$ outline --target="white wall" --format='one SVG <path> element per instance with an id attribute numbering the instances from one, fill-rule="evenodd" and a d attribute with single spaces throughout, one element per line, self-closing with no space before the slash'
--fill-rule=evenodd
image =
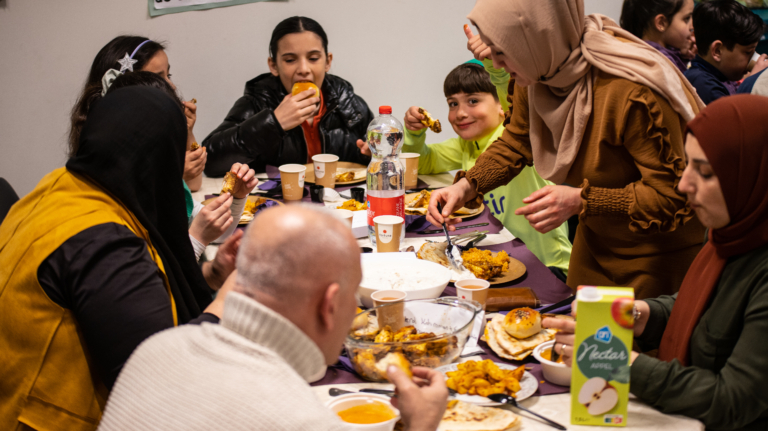
<path id="1" fill-rule="evenodd" d="M 174 81 L 186 99 L 197 98 L 199 107 L 196 134 L 200 141 L 220 122 L 234 101 L 241 95 L 245 81 L 267 70 L 268 43 L 273 27 L 284 18 L 295 15 L 311 16 L 323 25 L 330 39 L 329 50 L 335 55 L 331 73 L 341 76 L 352 83 L 374 112 L 379 105 L 390 104 L 400 119 L 410 105 L 423 105 L 447 126 L 447 108 L 442 92 L 443 78 L 454 66 L 470 58 L 462 28 L 474 0 L 294 0 L 250 4 L 206 11 L 197 11 L 149 18 L 146 0 L 0 0 L 0 123 L 0 177 L 6 178 L 21 195 L 28 193 L 44 174 L 64 164 L 69 111 L 76 99 L 94 57 L 100 48 L 116 35 L 135 34 L 169 42 L 168 52 Z M 586 13 L 603 13 L 617 20 L 621 9 L 621 0 L 585 0 Z M 441 135 L 430 135 L 432 139 L 446 139 L 453 134 L 448 126 Z"/>

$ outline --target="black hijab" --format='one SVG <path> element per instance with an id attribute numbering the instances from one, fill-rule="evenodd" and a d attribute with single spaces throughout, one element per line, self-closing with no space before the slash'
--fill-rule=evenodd
<path id="1" fill-rule="evenodd" d="M 133 86 L 111 92 L 92 107 L 82 131 L 78 152 L 65 164 L 68 170 L 86 176 L 128 208 L 148 232 L 151 242 L 162 260 L 176 306 L 179 324 L 185 323 L 198 316 L 212 300 L 211 292 L 197 263 L 188 234 L 188 226 L 182 180 L 187 134 L 186 120 L 177 103 L 156 88 Z"/>

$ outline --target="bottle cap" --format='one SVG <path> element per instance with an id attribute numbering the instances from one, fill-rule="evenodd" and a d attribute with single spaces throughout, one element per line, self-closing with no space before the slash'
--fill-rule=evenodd
<path id="1" fill-rule="evenodd" d="M 578 300 L 583 301 L 592 302 L 600 300 L 602 296 L 598 290 L 595 286 L 581 286 L 578 291 Z"/>
<path id="2" fill-rule="evenodd" d="M 380 106 L 379 109 L 379 114 L 390 114 L 392 113 L 392 109 L 391 106 Z"/>

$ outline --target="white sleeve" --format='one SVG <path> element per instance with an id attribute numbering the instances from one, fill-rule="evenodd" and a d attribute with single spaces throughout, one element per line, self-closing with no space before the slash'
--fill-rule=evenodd
<path id="1" fill-rule="evenodd" d="M 247 198 L 234 198 L 230 208 L 233 221 L 231 225 L 227 229 L 220 237 L 213 241 L 213 243 L 223 243 L 227 238 L 233 234 L 243 213 L 244 208 Z"/>
<path id="2" fill-rule="evenodd" d="M 204 206 L 201 202 L 194 201 L 194 205 L 190 219 L 194 218 L 200 211 Z"/>
<path id="3" fill-rule="evenodd" d="M 193 247 L 197 262 L 198 260 L 199 262 L 200 257 L 205 250 L 206 247 L 199 241 L 190 234 L 189 235 L 189 236 L 191 243 Z"/>

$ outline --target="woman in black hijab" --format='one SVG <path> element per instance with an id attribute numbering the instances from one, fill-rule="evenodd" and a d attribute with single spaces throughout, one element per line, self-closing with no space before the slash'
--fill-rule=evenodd
<path id="1" fill-rule="evenodd" d="M 83 129 L 77 154 L 63 167 L 47 175 L 32 192 L 14 205 L 0 228 L 0 296 L 0 358 L 6 369 L 0 383 L 0 392 L 11 396 L 0 410 L 0 429 L 12 429 L 34 417 L 37 428 L 95 429 L 108 394 L 124 362 L 139 343 L 153 334 L 182 323 L 217 322 L 226 292 L 222 291 L 212 303 L 212 296 L 232 271 L 241 233 L 236 233 L 225 242 L 205 275 L 198 266 L 188 236 L 182 177 L 187 133 L 184 115 L 177 103 L 159 89 L 145 87 L 129 87 L 113 91 L 94 105 Z"/>

